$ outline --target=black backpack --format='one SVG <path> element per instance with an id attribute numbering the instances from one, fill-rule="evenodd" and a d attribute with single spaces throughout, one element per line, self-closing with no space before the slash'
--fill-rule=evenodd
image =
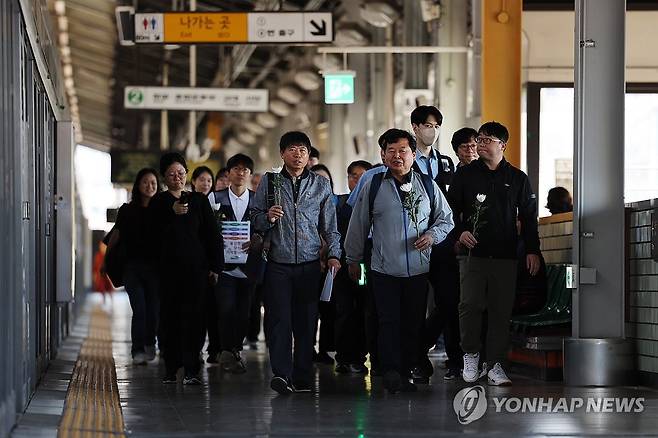
<path id="1" fill-rule="evenodd" d="M 371 180 L 371 182 L 369 193 L 369 220 L 372 225 L 372 219 L 374 202 L 386 172 L 374 174 Z M 421 177 L 424 188 L 430 199 L 430 222 L 434 216 L 435 209 L 434 208 L 434 188 L 433 181 L 429 176 L 419 172 L 414 172 Z"/>

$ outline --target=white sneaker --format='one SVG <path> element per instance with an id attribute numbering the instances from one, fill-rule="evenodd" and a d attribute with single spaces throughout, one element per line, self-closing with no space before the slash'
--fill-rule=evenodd
<path id="1" fill-rule="evenodd" d="M 496 363 L 491 370 L 487 373 L 488 379 L 488 384 L 498 386 L 507 386 L 512 384 L 512 381 L 508 377 L 500 364 L 501 363 Z"/>
<path id="2" fill-rule="evenodd" d="M 481 366 L 481 370 L 478 378 L 482 378 L 486 376 L 488 372 L 488 366 L 487 362 L 482 362 Z"/>
<path id="3" fill-rule="evenodd" d="M 463 366 L 462 377 L 465 382 L 474 382 L 478 379 L 479 375 L 478 362 L 479 364 L 479 353 L 465 353 L 463 357 Z"/>

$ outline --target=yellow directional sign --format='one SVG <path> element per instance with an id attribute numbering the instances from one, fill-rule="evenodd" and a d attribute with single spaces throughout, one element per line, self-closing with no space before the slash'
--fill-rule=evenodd
<path id="1" fill-rule="evenodd" d="M 167 13 L 135 13 L 135 43 L 201 44 L 206 43 L 230 43 L 234 44 L 249 43 L 328 43 L 333 41 L 333 20 L 331 12 L 253 12 L 249 13 L 229 12 L 171 12 Z"/>
<path id="2" fill-rule="evenodd" d="M 165 13 L 164 18 L 164 43 L 247 43 L 247 13 Z"/>

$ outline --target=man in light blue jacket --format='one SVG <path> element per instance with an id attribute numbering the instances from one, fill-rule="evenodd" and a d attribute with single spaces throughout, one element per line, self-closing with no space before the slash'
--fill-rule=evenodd
<path id="1" fill-rule="evenodd" d="M 373 177 L 363 185 L 353 210 L 345 242 L 346 260 L 349 266 L 350 276 L 354 279 L 360 277 L 360 264 L 366 259 L 365 248 L 366 240 L 372 226 L 372 242 L 371 279 L 374 292 L 379 324 L 378 346 L 381 365 L 384 374 L 384 386 L 391 392 L 412 391 L 417 388 L 409 381 L 410 371 L 415 365 L 423 320 L 424 322 L 428 287 L 429 257 L 431 247 L 442 242 L 453 227 L 452 212 L 445 198 L 435 182 L 428 177 L 411 170 L 415 159 L 416 143 L 411 133 L 397 129 L 389 129 L 378 140 L 388 170 Z"/>

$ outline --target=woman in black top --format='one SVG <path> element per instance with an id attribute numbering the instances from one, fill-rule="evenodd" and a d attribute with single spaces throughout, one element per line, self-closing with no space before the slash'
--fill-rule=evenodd
<path id="1" fill-rule="evenodd" d="M 200 369 L 199 356 L 200 351 L 199 340 L 203 326 L 202 321 L 205 303 L 205 294 L 208 283 L 215 284 L 223 266 L 223 253 L 220 236 L 208 199 L 200 193 L 182 191 L 186 182 L 187 167 L 184 159 L 179 153 L 167 153 L 160 160 L 160 170 L 164 177 L 168 190 L 155 196 L 149 207 L 153 221 L 153 230 L 156 238 L 161 286 L 161 324 L 163 324 L 166 373 L 162 383 L 175 383 L 178 369 L 184 367 L 184 384 L 201 384 L 198 375 Z"/>
<path id="2" fill-rule="evenodd" d="M 111 235 L 108 247 L 113 249 L 119 241 L 125 246 L 125 257 L 123 271 L 123 279 L 125 288 L 128 294 L 133 314 L 131 324 L 131 337 L 132 343 L 131 352 L 134 364 L 143 365 L 155 358 L 155 344 L 158 321 L 159 304 L 158 299 L 158 280 L 152 250 L 153 246 L 149 239 L 150 221 L 148 217 L 148 206 L 152 198 L 160 189 L 155 169 L 145 168 L 138 171 L 132 190 L 132 194 L 130 202 L 120 207 L 114 229 Z"/>

